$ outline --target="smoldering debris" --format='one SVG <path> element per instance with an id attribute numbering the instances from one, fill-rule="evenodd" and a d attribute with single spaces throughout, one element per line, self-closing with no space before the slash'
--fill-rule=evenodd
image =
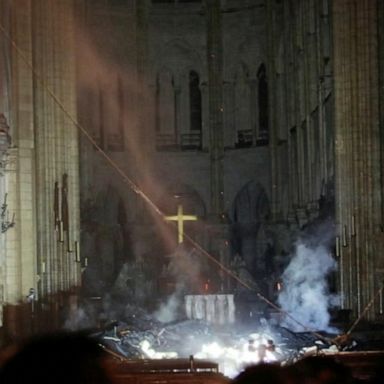
<path id="1" fill-rule="evenodd" d="M 209 339 L 214 337 L 214 333 L 208 324 L 202 321 L 186 320 L 175 323 L 164 324 L 154 320 L 150 329 L 143 329 L 134 325 L 121 322 L 113 327 L 109 327 L 101 332 L 95 334 L 96 337 L 100 338 L 101 342 L 114 351 L 128 358 L 166 358 L 171 356 L 176 357 L 185 357 L 197 352 L 199 343 L 204 339 L 208 341 Z"/>
<path id="2" fill-rule="evenodd" d="M 247 365 L 260 362 L 279 362 L 283 364 L 291 363 L 308 356 L 356 349 L 358 343 L 352 338 L 342 347 L 335 342 L 336 335 L 323 333 L 324 337 L 319 339 L 318 335 L 310 332 L 295 332 L 280 326 L 272 326 L 266 322 L 260 322 L 259 326 L 230 326 L 218 327 L 201 320 L 182 320 L 165 324 L 153 319 L 150 323 L 147 317 L 144 322 L 152 327 L 144 329 L 139 317 L 135 316 L 133 322 L 112 322 L 94 335 L 106 349 L 127 359 L 152 359 L 187 358 L 192 355 L 197 358 L 207 359 L 219 364 L 220 372 L 229 377 L 233 377 Z"/>
<path id="3" fill-rule="evenodd" d="M 186 359 L 192 355 L 197 359 L 209 360 L 218 364 L 220 372 L 229 377 L 233 377 L 247 365 L 261 362 L 279 362 L 283 365 L 291 363 L 308 356 L 332 354 L 346 351 L 371 350 L 373 345 L 376 350 L 384 349 L 382 333 L 374 331 L 368 338 L 366 333 L 362 334 L 357 338 L 352 335 L 342 335 L 325 331 L 311 332 L 298 332 L 283 326 L 281 322 L 269 320 L 263 317 L 257 320 L 253 318 L 248 322 L 240 321 L 229 324 L 210 323 L 200 319 L 179 319 L 168 323 L 161 322 L 152 314 L 133 304 L 126 304 L 122 311 L 111 310 L 111 306 L 99 305 L 102 310 L 98 320 L 98 327 L 89 328 L 89 332 L 93 337 L 97 338 L 107 351 L 124 359 L 158 359 L 177 358 Z M 85 317 L 83 312 L 81 318 Z"/>

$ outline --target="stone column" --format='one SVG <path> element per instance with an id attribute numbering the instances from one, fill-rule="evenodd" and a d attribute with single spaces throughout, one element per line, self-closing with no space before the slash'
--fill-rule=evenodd
<path id="1" fill-rule="evenodd" d="M 223 172 L 223 91 L 222 87 L 223 71 L 223 57 L 222 26 L 220 0 L 206 0 L 207 20 L 207 61 L 208 65 L 209 109 L 210 155 L 211 169 L 211 213 L 217 220 L 224 207 Z"/>
<path id="2" fill-rule="evenodd" d="M 137 76 L 138 94 L 136 102 L 137 116 L 136 124 L 137 128 L 138 146 L 140 146 L 140 158 L 138 159 L 138 163 L 147 162 L 148 160 L 151 142 L 150 144 L 148 138 L 153 137 L 154 127 L 147 123 L 151 120 L 148 115 L 149 111 L 148 94 L 150 90 L 148 83 L 148 32 L 149 6 L 150 8 L 149 0 L 136 0 L 135 4 L 136 16 L 136 54 Z"/>
<path id="3" fill-rule="evenodd" d="M 66 246 L 64 250 L 65 268 L 66 272 L 65 281 L 65 288 L 68 290 L 78 287 L 80 283 L 80 263 L 75 254 L 76 242 L 80 242 L 80 202 L 79 198 L 80 194 L 79 179 L 79 137 L 80 133 L 72 121 L 62 113 L 60 125 L 62 135 L 59 140 L 63 140 L 65 169 L 68 175 L 68 184 L 69 228 Z M 60 83 L 60 94 L 68 113 L 76 118 L 77 114 L 76 107 L 76 71 L 74 58 L 75 47 L 76 41 L 74 19 L 74 0 L 61 0 L 58 4 L 57 16 L 60 21 L 60 50 L 57 55 L 57 61 L 60 66 L 60 71 L 57 79 Z"/>
<path id="4" fill-rule="evenodd" d="M 235 123 L 234 104 L 235 106 L 234 99 L 234 85 L 232 81 L 230 82 L 228 81 L 224 83 L 223 92 L 225 93 L 223 94 L 224 100 L 224 123 L 225 127 L 224 134 L 224 147 L 233 147 L 237 139 L 236 134 Z"/>
<path id="5" fill-rule="evenodd" d="M 322 38 L 324 25 L 324 21 L 320 17 L 321 11 L 319 6 L 316 2 L 316 12 L 317 16 L 316 29 L 316 59 L 317 75 L 318 77 L 316 89 L 317 93 L 318 115 L 318 126 L 319 148 L 317 149 L 319 152 L 319 163 L 317 167 L 320 173 L 315 176 L 316 177 L 320 186 L 327 180 L 326 167 L 326 151 L 325 128 L 325 118 L 324 111 L 325 113 L 324 103 L 325 99 L 324 82 L 324 70 L 322 48 Z"/>
<path id="6" fill-rule="evenodd" d="M 253 146 L 256 146 L 256 142 L 258 135 L 258 118 L 259 114 L 258 107 L 258 92 L 257 94 L 258 86 L 258 82 L 256 78 L 250 78 L 249 80 L 250 94 L 249 106 L 250 114 L 250 127 L 252 130 L 253 142 Z"/>
<path id="7" fill-rule="evenodd" d="M 188 133 L 184 131 L 186 127 L 183 123 L 182 117 L 183 115 L 183 97 L 182 89 L 181 85 L 176 83 L 174 89 L 173 87 L 174 106 L 173 115 L 174 113 L 175 130 L 174 130 L 176 134 L 176 143 L 180 145 L 181 145 L 181 135 L 184 133 Z"/>
<path id="8" fill-rule="evenodd" d="M 26 299 L 32 290 L 37 293 L 36 299 L 42 299 L 48 295 L 78 287 L 80 283 L 80 270 L 71 253 L 74 239 L 79 239 L 78 132 L 74 121 L 76 117 L 73 36 L 72 0 L 17 0 L 17 6 L 12 7 L 12 39 L 17 47 L 9 52 L 12 69 L 12 104 L 12 108 L 9 112 L 12 142 L 5 174 L 6 182 L 5 187 L 9 197 L 8 208 L 11 215 L 15 214 L 15 226 L 5 233 L 5 281 L 4 298 L 9 307 L 7 325 L 22 332 L 26 325 L 31 328 L 34 305 Z M 69 223 L 63 243 L 58 242 L 54 219 L 54 182 L 61 182 L 63 173 L 68 175 L 68 201 Z M 15 306 L 21 303 L 20 310 Z"/>
<path id="9" fill-rule="evenodd" d="M 303 48 L 305 52 L 303 60 L 304 70 L 304 101 L 305 127 L 306 131 L 303 144 L 305 148 L 304 158 L 305 184 L 304 189 L 305 193 L 304 198 L 304 202 L 308 212 L 311 210 L 312 197 L 313 193 L 312 165 L 313 161 L 313 152 L 312 148 L 313 140 L 313 129 L 311 121 L 311 113 L 314 108 L 313 96 L 312 70 L 314 37 L 311 24 L 313 20 L 311 16 L 312 7 L 310 2 L 303 2 L 303 9 L 302 14 L 303 26 L 302 30 L 303 38 Z"/>
<path id="10" fill-rule="evenodd" d="M 4 239 L 3 258 L 3 298 L 6 305 L 4 309 L 4 324 L 10 334 L 27 334 L 30 330 L 30 322 L 23 322 L 28 315 L 24 316 L 23 308 L 17 304 L 24 303 L 31 287 L 35 289 L 36 281 L 36 272 L 35 268 L 36 256 L 36 234 L 34 230 L 35 217 L 33 210 L 34 187 L 33 182 L 34 161 L 33 144 L 33 107 L 32 103 L 33 95 L 33 85 L 31 71 L 26 62 L 32 62 L 31 15 L 31 0 L 19 0 L 16 7 L 12 7 L 8 15 L 9 35 L 1 34 L 1 39 L 9 49 L 4 53 L 8 63 L 6 78 L 9 100 L 9 110 L 2 110 L 8 118 L 13 148 L 9 149 L 4 172 L 4 193 L 8 194 L 5 210 L 5 222 L 14 217 L 15 225 L 0 235 Z M 13 48 L 10 39 L 12 39 L 22 53 L 23 57 Z"/>
<path id="11" fill-rule="evenodd" d="M 207 82 L 204 82 L 200 84 L 202 99 L 202 149 L 204 150 L 208 150 L 209 148 L 209 140 L 210 136 L 209 127 L 209 99 Z"/>
<path id="12" fill-rule="evenodd" d="M 10 85 L 11 81 L 9 77 L 10 59 L 10 47 L 8 42 L 3 35 L 0 41 L 0 50 L 1 54 L 0 65 L 0 82 L 1 86 L 0 91 L 0 113 L 4 114 L 5 118 L 9 116 L 10 110 L 10 100 L 9 100 L 11 89 Z M 4 290 L 6 283 L 6 236 L 0 233 L 0 327 L 3 327 L 3 307 L 5 299 Z M 0 150 L 0 203 L 3 205 L 7 196 L 6 187 L 6 179 L 4 174 L 5 168 L 5 163 L 7 155 L 6 151 Z M 9 25 L 11 20 L 10 15 L 10 5 L 8 1 L 0 2 L 0 17 L 1 23 L 7 33 L 10 33 Z M 3 123 L 8 126 L 6 119 Z"/>
<path id="13" fill-rule="evenodd" d="M 36 262 L 34 222 L 33 203 L 34 193 L 33 182 L 34 160 L 33 144 L 34 137 L 32 129 L 34 116 L 32 103 L 33 93 L 33 86 L 31 70 L 14 50 L 7 52 L 11 55 L 12 71 L 12 107 L 9 124 L 10 124 L 13 143 L 14 148 L 10 152 L 5 173 L 6 181 L 6 191 L 8 195 L 8 207 L 10 214 L 15 213 L 15 227 L 6 232 L 6 281 L 5 298 L 8 304 L 14 305 L 24 300 L 30 288 L 35 288 L 36 280 L 35 262 Z M 18 1 L 17 10 L 13 9 L 12 22 L 14 33 L 12 37 L 27 61 L 32 62 L 31 15 L 31 0 Z"/>
<path id="14" fill-rule="evenodd" d="M 178 125 L 177 123 L 179 134 L 187 133 L 185 134 L 191 133 L 190 110 L 190 101 L 189 78 L 189 73 L 179 74 L 178 79 L 178 86 L 175 91 L 179 94 L 175 96 L 178 97 L 178 109 L 176 112 L 176 117 L 178 120 Z"/>
<path id="15" fill-rule="evenodd" d="M 381 222 L 381 196 L 379 130 L 377 32 L 377 0 L 364 0 L 357 2 L 350 0 L 334 0 L 332 10 L 334 45 L 335 128 L 336 186 L 336 212 L 337 226 L 342 245 L 340 255 L 340 287 L 343 297 L 343 307 L 352 309 L 355 315 L 360 315 L 374 296 L 381 279 L 375 273 L 380 257 L 379 245 L 382 241 Z M 373 319 L 377 310 L 374 304 L 368 314 L 368 318 Z"/>
<path id="16" fill-rule="evenodd" d="M 271 205 L 272 221 L 277 219 L 280 208 L 278 200 L 278 177 L 276 131 L 276 116 L 275 105 L 276 101 L 275 78 L 276 74 L 275 65 L 276 50 L 275 49 L 275 43 L 277 39 L 275 33 L 275 27 L 276 23 L 275 18 L 275 2 L 272 0 L 267 0 L 267 15 L 266 13 L 267 21 L 267 56 L 268 54 L 267 67 L 268 95 L 269 137 L 270 160 L 271 174 Z"/>
<path id="17" fill-rule="evenodd" d="M 135 6 L 135 27 L 136 82 L 137 90 L 134 102 L 134 122 L 135 128 L 132 133 L 133 137 L 131 143 L 135 148 L 132 152 L 132 163 L 130 168 L 134 173 L 133 180 L 144 192 L 148 193 L 153 186 L 153 172 L 151 160 L 151 153 L 155 150 L 156 142 L 155 126 L 151 122 L 156 122 L 152 117 L 155 113 L 155 109 L 151 109 L 150 97 L 148 96 L 151 91 L 149 79 L 148 62 L 148 31 L 150 0 L 134 0 Z M 136 206 L 138 214 L 142 214 L 147 209 L 147 202 L 140 197 Z"/>
<path id="18" fill-rule="evenodd" d="M 35 97 L 36 147 L 36 201 L 38 236 L 37 246 L 38 252 L 38 270 L 41 280 L 40 294 L 44 296 L 49 295 L 56 295 L 60 292 L 67 292 L 80 286 L 80 264 L 75 258 L 75 241 L 79 241 L 79 174 L 78 143 L 79 133 L 75 123 L 76 113 L 75 81 L 73 4 L 72 0 L 46 1 L 33 1 L 34 45 L 35 53 L 34 68 L 44 82 L 43 86 L 36 77 Z M 55 222 L 55 209 L 58 210 L 58 217 L 63 226 L 61 232 Z M 55 207 L 55 182 L 60 190 L 57 208 Z M 64 211 L 63 206 L 68 205 L 68 221 Z"/>
<path id="19" fill-rule="evenodd" d="M 283 128 L 287 130 L 287 138 L 288 146 L 287 155 L 289 160 L 288 163 L 288 173 L 287 177 L 288 185 L 287 190 L 288 198 L 288 202 L 286 203 L 288 212 L 288 216 L 293 223 L 293 214 L 292 207 L 295 202 L 295 186 L 293 182 L 295 171 L 292 163 L 294 144 L 292 141 L 292 135 L 290 131 L 294 124 L 294 112 L 293 103 L 295 99 L 292 95 L 293 89 L 292 85 L 293 85 L 292 77 L 293 69 L 292 61 L 290 59 L 292 56 L 292 44 L 290 43 L 292 34 L 292 25 L 291 21 L 290 8 L 288 3 L 284 2 L 283 4 L 284 26 L 286 32 L 283 37 L 284 73 L 285 71 L 283 90 L 285 97 L 286 120 L 285 125 Z"/>
<path id="20" fill-rule="evenodd" d="M 380 179 L 383 186 L 384 174 L 384 169 L 383 165 L 384 161 L 384 107 L 383 109 L 384 101 L 384 2 L 378 0 L 378 47 L 382 47 L 378 49 L 379 59 L 379 95 L 380 117 L 379 115 L 380 123 L 380 157 L 381 170 Z M 378 281 L 384 281 L 383 271 L 384 273 L 384 256 L 379 257 L 377 252 L 377 259 L 376 270 L 379 271 L 377 278 Z M 381 225 L 381 231 L 384 231 L 384 189 L 382 186 L 380 195 L 381 205 L 380 219 Z M 380 295 L 377 310 L 378 314 L 382 316 L 384 312 L 384 306 L 383 295 Z M 378 243 L 378 249 L 384 249 L 384 240 L 381 238 L 381 247 Z"/>

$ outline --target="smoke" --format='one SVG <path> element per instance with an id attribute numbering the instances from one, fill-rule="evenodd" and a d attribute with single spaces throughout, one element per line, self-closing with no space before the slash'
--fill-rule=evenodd
<path id="1" fill-rule="evenodd" d="M 107 293 L 99 297 L 98 296 L 85 298 L 80 302 L 76 308 L 71 308 L 66 315 L 63 327 L 69 330 L 80 330 L 98 328 L 104 326 L 113 321 L 120 320 L 124 322 L 125 318 L 124 314 L 125 306 L 119 299 L 114 297 L 109 293 Z"/>
<path id="2" fill-rule="evenodd" d="M 330 318 L 329 309 L 336 305 L 337 297 L 329 293 L 327 278 L 331 272 L 336 269 L 336 263 L 324 245 L 317 245 L 310 247 L 304 244 L 300 243 L 297 245 L 295 254 L 282 276 L 283 284 L 283 288 L 278 298 L 278 302 L 282 309 L 307 328 L 315 330 L 333 331 L 329 326 Z M 291 319 L 287 317 L 282 324 L 295 331 L 304 331 L 303 327 Z"/>
<path id="3" fill-rule="evenodd" d="M 154 317 L 159 321 L 163 323 L 165 323 L 173 321 L 177 319 L 178 315 L 178 310 L 181 304 L 182 299 L 182 295 L 181 295 L 179 290 L 179 292 L 175 292 L 175 293 L 168 297 L 167 301 L 159 307 L 159 309 L 154 313 Z"/>
<path id="4" fill-rule="evenodd" d="M 165 303 L 161 304 L 157 311 L 153 314 L 156 319 L 162 322 L 169 322 L 175 320 L 184 313 L 180 313 L 184 307 L 184 296 L 186 290 L 190 293 L 192 292 L 202 285 L 201 274 L 201 266 L 199 258 L 194 252 L 194 250 L 188 251 L 181 243 L 174 253 L 170 255 L 170 261 L 165 272 L 167 279 L 174 281 L 174 290 L 166 300 Z"/>
<path id="5" fill-rule="evenodd" d="M 93 327 L 95 324 L 92 319 L 90 315 L 85 308 L 81 307 L 79 307 L 76 311 L 72 311 L 69 315 L 67 319 L 65 320 L 63 328 L 69 330 L 74 331 Z"/>
<path id="6" fill-rule="evenodd" d="M 194 287 L 198 287 L 201 283 L 201 279 L 202 269 L 201 260 L 197 254 L 196 254 L 194 249 L 189 251 L 183 244 L 180 244 L 176 250 L 171 256 L 171 259 L 169 264 L 168 269 L 170 275 L 175 281 L 177 286 L 181 288 L 187 287 L 192 291 Z"/>

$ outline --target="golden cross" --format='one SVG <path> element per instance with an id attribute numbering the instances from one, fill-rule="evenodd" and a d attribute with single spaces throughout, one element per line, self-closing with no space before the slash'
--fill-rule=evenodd
<path id="1" fill-rule="evenodd" d="M 172 221 L 177 221 L 178 227 L 178 244 L 183 243 L 184 229 L 184 221 L 195 221 L 198 219 L 197 216 L 191 215 L 183 215 L 183 209 L 182 205 L 178 205 L 177 214 L 178 215 L 169 216 L 165 216 L 165 220 Z"/>

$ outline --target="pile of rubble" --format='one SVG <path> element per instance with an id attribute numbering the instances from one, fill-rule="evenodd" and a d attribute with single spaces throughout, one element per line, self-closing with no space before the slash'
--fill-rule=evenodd
<path id="1" fill-rule="evenodd" d="M 152 359 L 185 358 L 192 356 L 196 358 L 208 359 L 219 363 L 220 371 L 231 378 L 247 365 L 261 361 L 268 362 L 276 361 L 286 365 L 306 356 L 356 350 L 363 347 L 355 338 L 322 333 L 319 338 L 319 333 L 304 332 L 298 333 L 277 325 L 271 326 L 264 318 L 256 324 L 216 326 L 200 320 L 182 320 L 164 324 L 145 314 L 136 312 L 127 322 L 111 321 L 107 324 L 102 331 L 94 333 L 107 350 L 129 359 Z"/>
<path id="2" fill-rule="evenodd" d="M 211 324 L 204 320 L 192 319 L 181 319 L 177 321 L 162 323 L 141 308 L 131 305 L 124 308 L 124 312 L 117 312 L 105 317 L 102 326 L 91 332 L 109 352 L 125 359 L 187 359 L 191 356 L 197 359 L 204 359 L 218 363 L 220 372 L 231 378 L 238 373 L 247 365 L 261 362 L 279 362 L 283 364 L 289 364 L 310 355 L 340 354 L 349 351 L 384 350 L 383 331 L 371 328 L 372 332 L 360 332 L 354 331 L 353 335 L 336 332 L 332 334 L 313 332 L 294 332 L 282 326 L 278 322 L 256 317 L 247 323 L 239 322 L 232 324 Z"/>

